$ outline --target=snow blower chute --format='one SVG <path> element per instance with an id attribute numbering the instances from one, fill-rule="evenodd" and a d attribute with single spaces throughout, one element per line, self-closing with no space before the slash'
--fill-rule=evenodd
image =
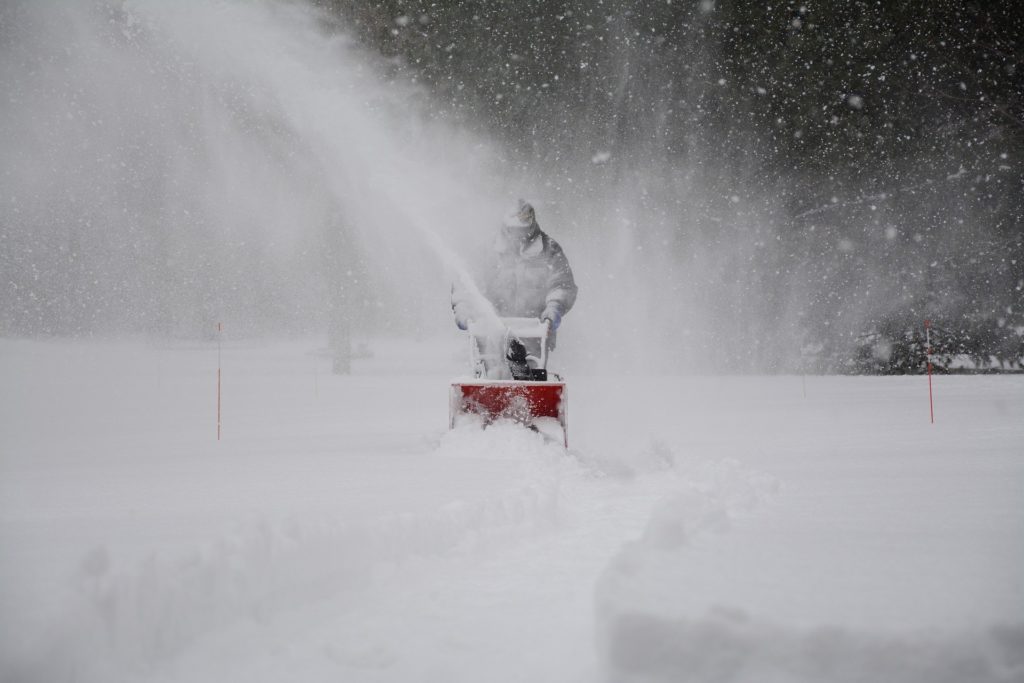
<path id="1" fill-rule="evenodd" d="M 469 326 L 470 357 L 474 375 L 472 380 L 456 380 L 452 382 L 450 392 L 450 428 L 454 428 L 460 415 L 474 414 L 480 416 L 485 426 L 500 418 L 514 420 L 568 445 L 566 384 L 561 378 L 547 371 L 549 324 L 533 318 L 502 318 L 500 326 L 471 322 Z"/>

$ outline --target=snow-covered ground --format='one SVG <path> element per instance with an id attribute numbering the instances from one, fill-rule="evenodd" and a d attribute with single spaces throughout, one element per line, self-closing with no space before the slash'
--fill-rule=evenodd
<path id="1" fill-rule="evenodd" d="M 571 376 L 570 452 L 512 424 L 447 432 L 447 380 L 462 371 L 455 337 L 420 343 L 378 340 L 350 377 L 331 376 L 318 342 L 224 343 L 223 440 L 216 441 L 216 345 L 0 340 L 0 681 L 682 681 L 1022 681 L 1024 671 L 1024 377 L 937 377 L 935 425 L 929 423 L 925 378 Z"/>

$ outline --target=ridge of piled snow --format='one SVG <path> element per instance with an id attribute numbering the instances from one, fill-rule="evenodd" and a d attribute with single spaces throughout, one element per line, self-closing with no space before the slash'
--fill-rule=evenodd
<path id="1" fill-rule="evenodd" d="M 752 513 L 782 488 L 777 480 L 746 471 L 736 463 L 728 460 L 705 464 L 705 474 L 679 493 L 665 498 L 656 507 L 640 537 L 622 546 L 601 577 L 595 592 L 597 645 L 608 680 L 626 683 L 705 681 L 748 683 L 886 681 L 890 683 L 1006 683 L 1024 681 L 1024 622 L 995 620 L 986 626 L 956 624 L 906 628 L 893 627 L 877 617 L 869 630 L 857 625 L 816 623 L 774 613 L 767 617 L 740 606 L 751 594 L 744 585 L 731 600 L 722 588 L 738 578 L 757 586 L 755 593 L 790 590 L 797 579 L 784 584 L 774 572 L 777 563 L 765 563 L 767 578 L 758 563 L 731 567 L 729 551 L 708 542 L 711 536 L 727 534 L 735 528 L 745 532 L 744 557 L 757 560 L 765 551 L 749 538 L 766 524 L 753 524 Z M 708 607 L 695 607 L 710 601 L 684 597 L 703 590 L 714 596 Z M 800 599 L 816 599 L 815 585 L 803 585 Z M 826 593 L 817 597 L 828 606 L 833 598 Z M 874 588 L 882 593 L 893 588 L 876 584 Z M 724 577 L 709 582 L 709 571 Z M 907 601 L 903 588 L 897 598 Z M 949 592 L 962 588 L 951 584 Z"/>
<path id="2" fill-rule="evenodd" d="M 727 681 L 767 683 L 885 681 L 889 683 L 1009 683 L 1024 680 L 1024 629 L 1019 625 L 997 625 L 983 631 L 946 634 L 924 631 L 895 635 L 881 635 L 839 627 L 796 628 L 779 625 L 771 620 L 754 617 L 741 610 L 722 607 L 691 618 L 668 618 L 626 609 L 606 614 L 600 625 L 607 667 L 613 673 L 612 680 L 628 683 L 671 681 Z"/>

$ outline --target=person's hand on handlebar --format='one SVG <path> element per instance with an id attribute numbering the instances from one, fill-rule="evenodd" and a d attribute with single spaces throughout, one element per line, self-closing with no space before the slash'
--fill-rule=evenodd
<path id="1" fill-rule="evenodd" d="M 561 315 L 556 306 L 548 306 L 540 317 L 541 321 L 546 321 L 548 324 L 551 331 L 557 330 L 561 321 Z"/>

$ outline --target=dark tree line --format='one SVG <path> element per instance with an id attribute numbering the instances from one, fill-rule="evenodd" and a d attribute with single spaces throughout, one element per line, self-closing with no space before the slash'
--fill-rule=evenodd
<path id="1" fill-rule="evenodd" d="M 321 0 L 364 43 L 394 60 L 395 70 L 426 85 L 435 96 L 439 114 L 479 127 L 502 140 L 512 163 L 587 176 L 575 191 L 595 194 L 645 168 L 642 197 L 665 216 L 648 238 L 669 244 L 681 259 L 720 239 L 742 239 L 754 246 L 739 256 L 719 256 L 721 308 L 733 316 L 755 308 L 779 324 L 762 326 L 757 335 L 790 342 L 799 351 L 788 356 L 752 357 L 747 343 L 724 347 L 721 366 L 864 372 L 917 371 L 924 367 L 918 339 L 925 317 L 934 320 L 944 346 L 987 366 L 993 358 L 1010 367 L 1024 355 L 1024 11 L 1014 2 L 811 0 L 806 2 L 567 0 Z M 663 208 L 682 205 L 679 217 Z"/>

